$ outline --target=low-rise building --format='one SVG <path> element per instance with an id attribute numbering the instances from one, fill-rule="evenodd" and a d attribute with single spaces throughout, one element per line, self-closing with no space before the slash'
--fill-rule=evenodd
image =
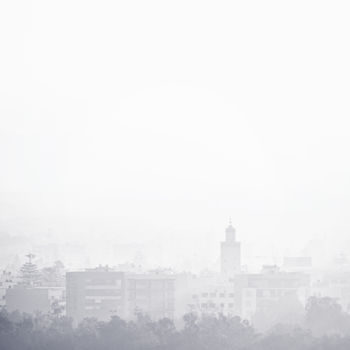
<path id="1" fill-rule="evenodd" d="M 328 271 L 323 273 L 312 283 L 311 292 L 312 295 L 318 297 L 330 297 L 336 300 L 342 307 L 344 311 L 349 312 L 350 310 L 350 271 Z"/>
<path id="2" fill-rule="evenodd" d="M 0 276 L 0 309 L 6 306 L 6 291 L 11 288 L 17 283 L 18 279 L 14 274 L 13 272 L 5 270 L 3 270 Z"/>
<path id="3" fill-rule="evenodd" d="M 203 288 L 196 293 L 192 295 L 192 304 L 191 302 L 192 311 L 201 315 L 209 314 L 212 315 L 216 315 L 223 314 L 221 315 L 231 316 L 235 314 L 235 300 L 234 289 L 232 284 L 220 284 L 216 285 L 208 286 L 205 288 Z"/>
<path id="4" fill-rule="evenodd" d="M 257 274 L 244 274 L 236 275 L 234 279 L 235 310 L 238 315 L 244 319 L 251 321 L 257 311 L 262 311 L 271 307 L 272 303 L 278 302 L 284 298 L 295 298 L 303 305 L 305 305 L 310 295 L 310 276 L 304 273 L 294 272 L 287 272 L 281 271 L 275 266 L 265 266 L 262 272 Z"/>
<path id="5" fill-rule="evenodd" d="M 116 315 L 121 317 L 125 317 L 125 275 L 121 272 L 111 271 L 107 269 L 98 268 L 84 271 L 70 272 L 66 273 L 66 313 L 68 317 L 72 317 L 77 324 L 85 318 L 95 317 L 100 320 L 109 320 L 111 316 Z"/>
<path id="6" fill-rule="evenodd" d="M 154 273 L 146 274 L 126 274 L 126 318 L 132 318 L 139 312 L 147 315 L 153 319 L 169 318 L 174 319 L 174 277 L 170 275 L 165 275 Z"/>
<path id="7" fill-rule="evenodd" d="M 124 319 L 131 319 L 138 313 L 146 314 L 152 318 L 157 319 L 166 317 L 170 318 L 174 318 L 174 278 L 170 275 L 151 273 L 138 274 L 136 273 L 126 273 L 106 268 L 100 268 L 77 272 L 68 272 L 66 275 L 66 304 L 67 316 L 72 317 L 77 324 L 85 318 L 94 317 L 100 320 L 109 320 L 111 316 L 118 316 Z"/>
<path id="8" fill-rule="evenodd" d="M 30 314 L 41 313 L 58 313 L 62 314 L 64 311 L 64 288 L 60 287 L 53 288 L 47 287 L 29 287 L 17 285 L 12 288 L 7 289 L 5 298 L 6 304 L 6 310 L 9 312 L 17 311 Z"/>

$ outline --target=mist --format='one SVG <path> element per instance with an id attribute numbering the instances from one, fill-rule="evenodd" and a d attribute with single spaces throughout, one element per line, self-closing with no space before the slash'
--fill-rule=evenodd
<path id="1" fill-rule="evenodd" d="M 345 1 L 243 1 L 71 1 L 14 0 L 0 3 L 0 272 L 0 348 L 15 349 L 29 342 L 25 332 L 12 344 L 14 331 L 29 323 L 41 326 L 43 345 L 51 329 L 61 332 L 57 345 L 94 329 L 95 348 L 109 349 L 100 339 L 117 341 L 105 329 L 128 333 L 131 338 L 152 328 L 152 343 L 126 344 L 124 348 L 202 349 L 210 345 L 219 350 L 237 348 L 235 333 L 246 349 L 274 349 L 271 329 L 282 337 L 288 334 L 296 345 L 305 340 L 316 349 L 322 336 L 327 338 L 324 349 L 342 349 L 337 340 L 349 343 L 350 325 L 350 220 L 349 105 L 350 87 L 349 4 Z M 150 288 L 138 301 L 138 286 Z M 84 349 L 85 335 L 73 346 Z M 207 340 L 206 329 L 214 330 Z"/>

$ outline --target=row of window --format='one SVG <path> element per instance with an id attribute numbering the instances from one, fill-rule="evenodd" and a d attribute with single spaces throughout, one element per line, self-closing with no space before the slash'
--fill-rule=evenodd
<path id="1" fill-rule="evenodd" d="M 234 298 L 234 293 L 227 293 L 229 294 L 223 293 L 202 293 L 200 296 L 203 298 L 207 298 L 209 297 L 214 298 L 218 297 L 223 298 L 229 297 L 227 298 Z M 199 297 L 199 296 L 195 294 L 193 297 L 195 299 Z"/>
<path id="2" fill-rule="evenodd" d="M 292 289 L 271 289 L 269 290 L 257 290 L 256 295 L 258 298 L 261 297 L 275 297 L 288 296 L 292 296 L 296 294 L 296 290 Z"/>
<path id="3" fill-rule="evenodd" d="M 127 280 L 128 287 L 133 289 L 136 288 L 143 288 L 162 289 L 166 289 L 164 288 L 170 289 L 174 288 L 174 281 L 160 280 L 152 280 L 154 281 L 146 280 L 129 280 L 128 282 Z"/>
<path id="4" fill-rule="evenodd" d="M 201 306 L 200 307 L 204 309 L 207 308 L 218 308 L 216 307 L 223 308 L 227 307 L 230 308 L 234 308 L 234 303 L 227 303 L 229 304 L 222 303 L 218 304 L 212 303 L 203 303 L 199 305 Z"/>
<path id="5" fill-rule="evenodd" d="M 87 278 L 85 279 L 85 283 L 88 285 L 108 285 L 117 286 L 121 286 L 122 282 L 121 279 L 117 278 L 113 278 L 99 277 L 101 278 L 95 277 L 97 278 Z"/>
<path id="6" fill-rule="evenodd" d="M 120 290 L 116 289 L 109 289 L 101 290 L 103 289 L 98 290 L 92 289 L 88 289 L 85 291 L 85 295 L 88 296 L 121 296 L 122 294 L 122 292 Z"/>

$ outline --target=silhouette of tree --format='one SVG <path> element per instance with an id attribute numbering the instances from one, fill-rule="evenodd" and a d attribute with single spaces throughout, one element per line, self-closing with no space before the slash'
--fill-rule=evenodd
<path id="1" fill-rule="evenodd" d="M 329 297 L 318 298 L 316 297 L 311 297 L 308 301 L 306 308 L 306 312 L 305 323 L 306 327 L 310 329 L 315 336 L 332 335 L 332 334 L 345 335 L 345 334 L 350 335 L 350 315 L 342 311 L 341 307 L 336 301 L 336 300 Z"/>
<path id="2" fill-rule="evenodd" d="M 292 329 L 303 324 L 304 319 L 305 315 L 305 310 L 303 306 L 299 301 L 296 296 L 286 296 L 282 297 L 278 300 L 274 300 L 267 304 L 264 309 L 258 309 L 253 318 L 252 322 L 255 328 L 261 332 L 265 332 L 279 324 L 290 325 Z"/>
<path id="3" fill-rule="evenodd" d="M 330 334 L 320 337 L 315 336 L 305 329 L 300 328 L 293 328 L 289 325 L 276 325 L 266 334 L 257 334 L 251 326 L 237 317 L 230 317 L 209 315 L 201 317 L 191 314 L 184 315 L 185 326 L 181 329 L 176 329 L 173 322 L 168 319 L 153 321 L 146 315 L 139 314 L 136 320 L 128 322 L 117 317 L 112 317 L 109 322 L 102 322 L 92 318 L 83 320 L 75 329 L 72 325 L 72 320 L 65 317 L 55 317 L 51 315 L 38 314 L 34 316 L 15 313 L 10 314 L 3 311 L 0 314 L 0 350 L 210 350 L 338 350 L 350 350 L 350 334 Z M 328 309 L 337 316 L 344 315 L 333 300 L 310 299 L 308 306 L 308 322 L 314 322 L 317 315 L 323 315 Z"/>
<path id="4" fill-rule="evenodd" d="M 37 266 L 32 261 L 35 257 L 35 255 L 31 254 L 25 255 L 28 259 L 28 261 L 22 266 L 20 271 L 21 271 L 22 284 L 26 286 L 34 286 L 38 284 L 40 275 L 38 271 Z"/>

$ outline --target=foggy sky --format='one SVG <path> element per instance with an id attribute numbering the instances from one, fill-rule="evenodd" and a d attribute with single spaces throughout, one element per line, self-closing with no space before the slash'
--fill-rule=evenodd
<path id="1" fill-rule="evenodd" d="M 349 6 L 347 1 L 173 1 L 14 1 L 0 2 L 0 231 L 40 238 L 50 232 L 56 240 L 89 240 L 88 234 L 97 240 L 112 239 L 116 242 L 171 241 L 180 251 L 187 241 L 195 252 L 197 242 L 205 240 L 208 248 L 224 238 L 223 231 L 231 215 L 239 240 L 249 245 L 271 246 L 297 254 L 310 239 L 345 240 L 350 230 L 349 96 L 350 92 Z"/>

